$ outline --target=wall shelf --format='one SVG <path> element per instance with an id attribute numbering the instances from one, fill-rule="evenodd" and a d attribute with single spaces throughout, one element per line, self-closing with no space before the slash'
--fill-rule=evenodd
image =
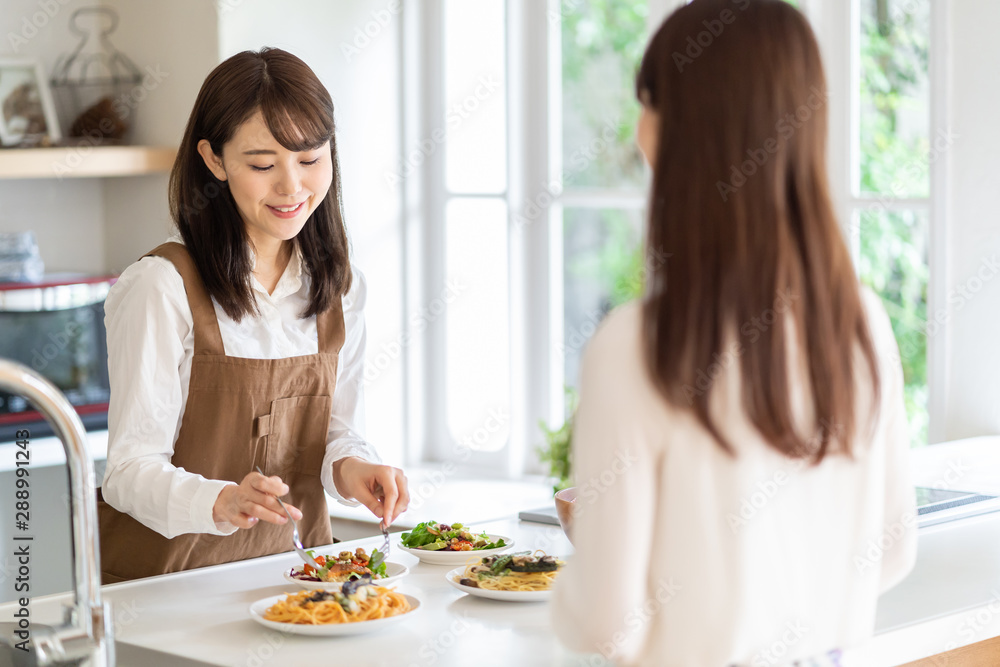
<path id="1" fill-rule="evenodd" d="M 67 147 L 16 149 L 0 149 L 0 179 L 108 177 L 137 175 L 167 172 L 172 168 L 177 148 L 140 146 L 71 146 Z"/>

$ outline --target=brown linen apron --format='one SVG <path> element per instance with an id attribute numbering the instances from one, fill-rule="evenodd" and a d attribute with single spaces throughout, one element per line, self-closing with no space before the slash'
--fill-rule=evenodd
<path id="1" fill-rule="evenodd" d="M 214 306 L 184 245 L 177 243 L 165 243 L 145 256 L 160 256 L 172 262 L 182 277 L 193 318 L 194 347 L 188 396 L 171 464 L 212 479 L 239 482 L 258 465 L 268 475 L 278 475 L 291 489 L 286 499 L 301 510 L 304 518 L 298 523 L 301 540 L 307 548 L 332 543 L 328 510 L 320 477 L 337 374 L 338 356 L 346 336 L 341 301 L 317 317 L 318 353 L 278 359 L 251 359 L 226 356 Z M 230 535 L 186 534 L 168 539 L 106 503 L 98 490 L 98 502 L 102 582 L 106 584 L 291 551 L 291 526 L 261 522 L 251 529 L 242 529 Z"/>

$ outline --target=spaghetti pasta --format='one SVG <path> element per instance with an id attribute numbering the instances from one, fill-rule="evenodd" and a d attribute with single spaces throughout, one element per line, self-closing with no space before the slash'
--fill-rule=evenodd
<path id="1" fill-rule="evenodd" d="M 405 596 L 388 588 L 366 585 L 347 595 L 340 592 L 320 591 L 304 591 L 290 594 L 283 600 L 277 602 L 264 612 L 263 619 L 271 621 L 296 624 L 317 625 L 362 622 L 404 614 L 411 610 L 411 605 Z"/>
<path id="2" fill-rule="evenodd" d="M 546 591 L 550 590 L 563 563 L 539 550 L 532 555 L 520 554 L 484 558 L 480 560 L 468 562 L 463 573 L 455 577 L 455 581 L 463 585 L 497 591 L 527 592 Z"/>

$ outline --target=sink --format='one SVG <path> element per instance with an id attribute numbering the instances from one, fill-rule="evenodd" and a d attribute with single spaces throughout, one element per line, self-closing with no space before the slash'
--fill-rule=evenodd
<path id="1" fill-rule="evenodd" d="M 208 663 L 189 659 L 119 641 L 115 641 L 116 663 L 118 667 L 213 667 Z M 34 655 L 20 650 L 8 650 L 17 640 L 13 633 L 17 628 L 16 623 L 0 622 L 0 667 L 35 667 Z M 47 635 L 55 632 L 57 628 L 32 622 L 31 628 L 32 634 Z M 85 666 L 84 659 L 60 664 Z"/>
<path id="2" fill-rule="evenodd" d="M 71 517 L 74 591 L 73 605 L 65 608 L 61 626 L 31 625 L 30 650 L 22 651 L 15 647 L 17 625 L 5 622 L 4 632 L 0 633 L 0 664 L 42 666 L 86 664 L 91 667 L 112 667 L 116 665 L 110 609 L 101 596 L 95 474 L 94 467 L 85 443 L 85 433 L 81 420 L 71 404 L 55 385 L 34 370 L 11 360 L 0 359 L 0 389 L 26 399 L 49 422 L 65 450 L 70 485 L 69 508 Z"/>
<path id="3" fill-rule="evenodd" d="M 27 652 L 12 648 L 19 640 L 13 633 L 18 629 L 17 623 L 7 622 L 0 622 L 0 667 L 34 667 L 38 664 L 34 652 Z M 53 626 L 31 623 L 31 636 L 51 636 L 56 630 Z M 69 665 L 81 665 L 82 661 L 78 660 L 73 662 L 63 663 Z"/>

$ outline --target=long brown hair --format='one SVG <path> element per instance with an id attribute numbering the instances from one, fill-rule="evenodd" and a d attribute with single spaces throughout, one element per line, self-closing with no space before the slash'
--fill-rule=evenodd
<path id="1" fill-rule="evenodd" d="M 215 154 L 222 156 L 223 145 L 230 140 L 240 125 L 259 110 L 270 132 L 279 143 L 290 151 L 306 151 L 329 142 L 334 176 L 329 191 L 294 240 L 301 251 L 305 267 L 311 277 L 310 302 L 302 318 L 323 312 L 350 289 L 352 278 L 349 260 L 349 245 L 342 213 L 341 190 L 334 122 L 334 107 L 328 91 L 304 61 L 281 49 L 264 48 L 258 52 L 246 51 L 236 54 L 217 66 L 204 81 L 190 116 L 169 181 L 170 212 L 209 292 L 234 321 L 258 311 L 251 286 L 252 267 L 245 225 L 226 184 L 211 173 L 197 150 L 199 141 L 206 138 Z"/>
<path id="2" fill-rule="evenodd" d="M 859 348 L 878 397 L 879 383 L 876 357 L 851 260 L 833 212 L 826 175 L 826 84 L 817 43 L 805 17 L 783 0 L 696 0 L 673 13 L 650 41 L 636 79 L 637 94 L 659 115 L 659 138 L 649 209 L 646 250 L 650 257 L 670 256 L 666 262 L 654 262 L 642 308 L 644 353 L 649 372 L 660 393 L 673 404 L 690 408 L 726 451 L 735 452 L 709 413 L 710 378 L 718 365 L 740 364 L 742 406 L 767 443 L 787 455 L 819 462 L 828 452 L 852 453 L 851 438 L 860 420 L 854 409 Z M 793 416 L 788 351 L 791 341 L 784 325 L 789 316 L 804 355 L 815 413 L 814 433 L 802 433 Z M 734 333 L 737 348 L 728 347 Z"/>

